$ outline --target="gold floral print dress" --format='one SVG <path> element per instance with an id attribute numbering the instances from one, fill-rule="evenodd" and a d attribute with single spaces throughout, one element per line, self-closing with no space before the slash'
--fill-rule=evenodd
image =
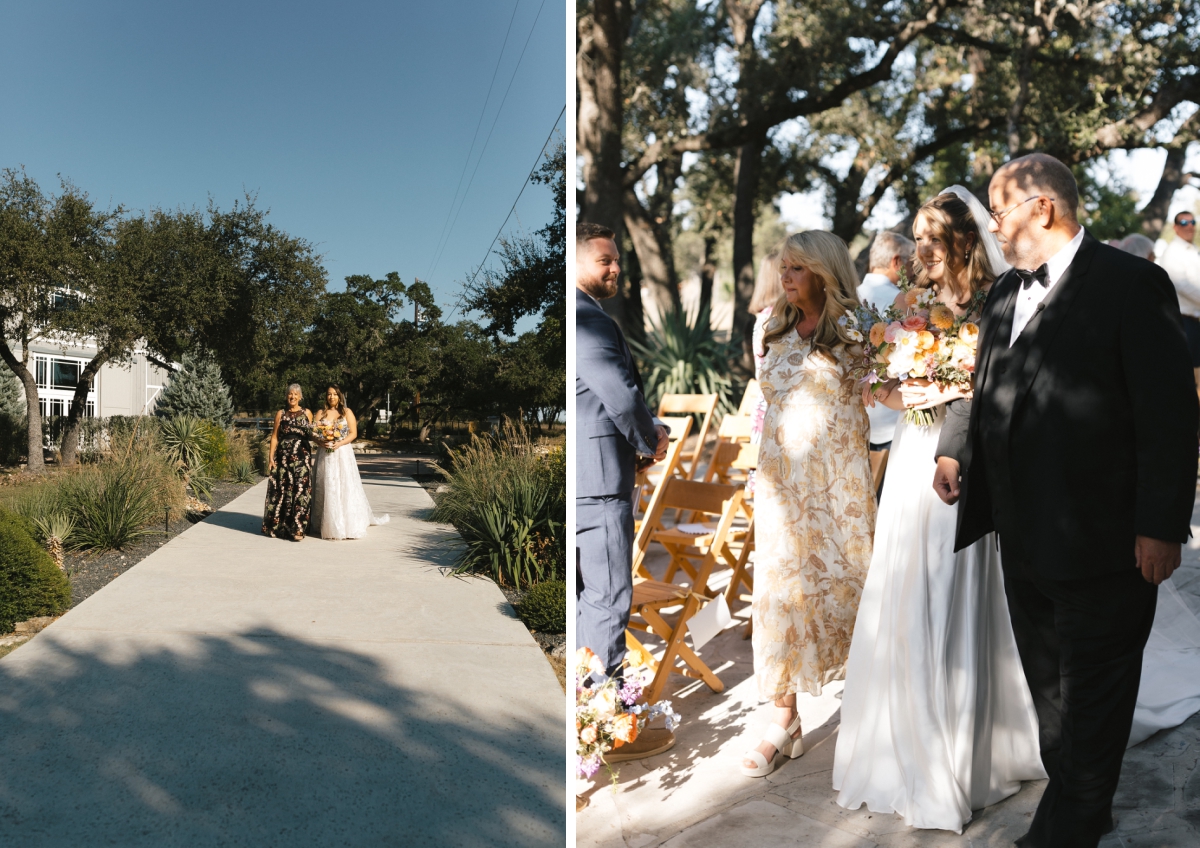
<path id="1" fill-rule="evenodd" d="M 868 455 L 869 423 L 847 351 L 839 345 L 830 356 L 815 349 L 794 330 L 768 346 L 759 379 L 766 402 L 755 495 L 756 550 L 753 607 L 753 654 L 760 697 L 768 701 L 799 691 L 819 696 L 824 685 L 843 676 L 858 606 L 871 558 L 876 508 Z"/>

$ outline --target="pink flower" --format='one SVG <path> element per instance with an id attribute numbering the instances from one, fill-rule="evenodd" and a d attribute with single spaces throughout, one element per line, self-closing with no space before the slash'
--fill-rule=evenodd
<path id="1" fill-rule="evenodd" d="M 917 331 L 924 330 L 927 325 L 926 319 L 918 315 L 913 315 L 904 319 L 901 323 L 903 329 L 911 331 Z"/>
<path id="2" fill-rule="evenodd" d="M 889 344 L 895 342 L 897 333 L 904 329 L 900 322 L 892 321 L 887 327 L 884 332 L 884 341 Z"/>

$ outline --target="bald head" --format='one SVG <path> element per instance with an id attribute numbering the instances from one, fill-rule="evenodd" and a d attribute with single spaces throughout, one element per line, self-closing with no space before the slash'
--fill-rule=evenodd
<path id="1" fill-rule="evenodd" d="M 1070 169 L 1058 159 L 1043 153 L 1032 153 L 1008 162 L 995 172 L 993 180 L 1006 183 L 1010 195 L 1020 194 L 1021 198 L 1039 195 L 1054 198 L 1058 214 L 1076 222 L 1079 199 L 1077 183 Z"/>
<path id="2" fill-rule="evenodd" d="M 1046 154 L 1035 153 L 1010 161 L 995 172 L 988 186 L 988 197 L 992 215 L 987 228 L 995 234 L 1007 261 L 1017 269 L 1033 270 L 1063 248 L 1081 229 L 1077 220 L 1078 188 L 1070 169 L 1060 161 Z"/>

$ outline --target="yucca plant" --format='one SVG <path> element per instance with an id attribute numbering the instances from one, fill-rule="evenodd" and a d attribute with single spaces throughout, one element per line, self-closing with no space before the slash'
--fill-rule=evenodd
<path id="1" fill-rule="evenodd" d="M 253 462 L 243 460 L 235 464 L 231 472 L 234 482 L 241 484 L 250 484 L 256 482 L 256 469 Z"/>
<path id="2" fill-rule="evenodd" d="M 213 428 L 207 420 L 188 415 L 182 415 L 164 419 L 160 426 L 160 435 L 166 455 L 177 467 L 185 485 L 190 488 L 195 496 L 204 500 L 211 500 L 215 479 L 208 473 L 205 458 Z"/>
<path id="3" fill-rule="evenodd" d="M 75 521 L 67 512 L 60 512 L 47 516 L 40 516 L 32 519 L 34 525 L 37 529 L 41 541 L 59 568 L 65 570 L 64 561 L 64 553 L 70 542 L 75 529 Z"/>
<path id="4" fill-rule="evenodd" d="M 547 515 L 549 492 L 543 488 L 527 483 L 513 487 L 511 500 L 485 504 L 479 511 L 463 519 L 458 527 L 464 538 L 465 551 L 454 573 L 483 570 L 488 573 L 502 585 L 510 585 L 520 591 L 523 579 L 527 586 L 548 577 L 540 541 L 547 536 L 556 537 L 562 528 Z"/>
<path id="5" fill-rule="evenodd" d="M 63 493 L 75 520 L 74 538 L 80 547 L 99 549 L 121 549 L 150 533 L 148 524 L 159 515 L 154 481 L 145 476 L 137 465 L 130 463 L 114 463 L 100 466 L 96 474 L 74 475 L 64 482 Z"/>
<path id="6" fill-rule="evenodd" d="M 658 321 L 651 321 L 651 332 L 647 334 L 647 345 L 629 340 L 630 347 L 640 361 L 648 406 L 655 408 L 663 394 L 718 394 L 718 410 L 725 412 L 733 411 L 732 395 L 733 387 L 729 374 L 731 360 L 737 353 L 737 347 L 731 343 L 718 341 L 710 326 L 710 312 L 707 305 L 690 315 L 679 306 L 662 314 Z"/>

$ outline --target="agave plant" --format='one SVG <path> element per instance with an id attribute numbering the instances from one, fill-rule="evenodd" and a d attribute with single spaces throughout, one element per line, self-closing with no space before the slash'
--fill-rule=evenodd
<path id="1" fill-rule="evenodd" d="M 190 487 L 196 497 L 210 501 L 216 480 L 207 472 L 204 461 L 205 440 L 208 434 L 209 425 L 205 420 L 187 415 L 181 415 L 162 420 L 160 427 L 160 435 L 166 454 L 170 460 L 176 464 L 186 486 Z"/>
<path id="2" fill-rule="evenodd" d="M 647 402 L 653 409 L 664 394 L 718 394 L 718 410 L 725 412 L 733 410 L 732 396 L 733 386 L 729 374 L 730 361 L 738 352 L 734 345 L 717 340 L 710 326 L 710 312 L 707 305 L 689 315 L 680 306 L 662 314 L 659 320 L 651 322 L 651 332 L 647 334 L 648 345 L 629 340 L 630 346 L 641 362 Z"/>

